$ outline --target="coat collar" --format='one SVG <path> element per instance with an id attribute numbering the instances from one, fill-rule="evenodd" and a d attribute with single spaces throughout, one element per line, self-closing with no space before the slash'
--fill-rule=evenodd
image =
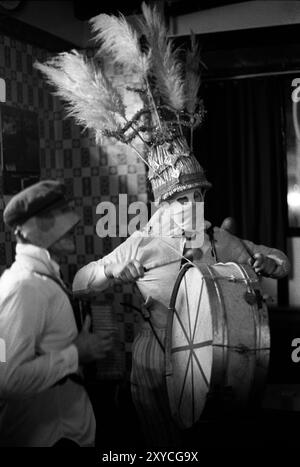
<path id="1" fill-rule="evenodd" d="M 51 258 L 50 253 L 46 249 L 30 244 L 22 244 L 18 243 L 16 247 L 16 263 L 19 264 L 32 271 L 38 272 L 42 274 L 49 274 L 54 276 L 60 278 L 60 269 L 58 264 Z"/>

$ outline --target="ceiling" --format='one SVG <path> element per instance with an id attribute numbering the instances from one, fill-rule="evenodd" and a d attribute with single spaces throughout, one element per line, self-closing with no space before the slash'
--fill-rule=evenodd
<path id="1" fill-rule="evenodd" d="M 90 2 L 79 0 L 73 0 L 75 18 L 85 21 L 92 17 L 102 13 L 111 14 L 116 14 L 121 11 L 125 15 L 132 15 L 140 13 L 141 0 L 120 0 L 115 0 Z M 163 4 L 166 15 L 176 16 L 226 5 L 237 3 L 240 3 L 244 0 L 165 0 L 154 2 L 156 1 L 146 2 L 152 4 L 154 3 Z"/>

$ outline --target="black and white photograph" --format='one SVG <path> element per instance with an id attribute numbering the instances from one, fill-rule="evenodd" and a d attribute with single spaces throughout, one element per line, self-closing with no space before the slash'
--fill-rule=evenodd
<path id="1" fill-rule="evenodd" d="M 300 0 L 113 0 L 109 1 L 51 0 L 0 1 L 0 447 L 24 461 L 36 457 L 62 463 L 61 450 L 21 450 L 35 447 L 68 449 L 64 462 L 83 461 L 87 465 L 169 463 L 203 464 L 230 450 L 241 464 L 259 448 L 270 456 L 280 450 L 286 454 L 299 445 L 300 405 Z"/>

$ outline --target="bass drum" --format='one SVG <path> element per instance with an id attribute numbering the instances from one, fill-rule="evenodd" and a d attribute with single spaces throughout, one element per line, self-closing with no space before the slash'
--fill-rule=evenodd
<path id="1" fill-rule="evenodd" d="M 250 266 L 233 263 L 219 263 L 212 265 L 196 263 L 197 268 L 188 262 L 180 271 L 171 297 L 166 340 L 166 379 L 170 408 L 175 422 L 182 428 L 190 428 L 202 417 L 214 412 L 233 410 L 245 407 L 261 393 L 267 374 L 270 349 L 270 338 L 267 309 L 262 299 L 259 279 Z"/>

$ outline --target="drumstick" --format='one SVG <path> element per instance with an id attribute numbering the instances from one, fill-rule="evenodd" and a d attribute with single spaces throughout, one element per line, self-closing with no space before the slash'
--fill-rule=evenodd
<path id="1" fill-rule="evenodd" d="M 253 253 L 250 251 L 245 242 L 241 239 L 240 239 L 245 249 L 249 255 L 251 259 L 253 262 L 253 264 L 251 264 L 251 268 L 254 263 L 256 258 L 255 258 Z M 260 271 L 256 273 L 257 272 L 253 271 L 259 276 L 263 274 Z"/>
<path id="2" fill-rule="evenodd" d="M 174 264 L 175 263 L 179 263 L 177 262 L 181 259 L 179 257 L 178 259 L 170 261 L 170 262 L 163 263 L 159 265 L 150 267 L 144 267 L 144 272 L 148 272 L 154 269 L 165 266 L 166 265 Z M 186 259 L 185 257 L 180 255 L 181 258 Z"/>

